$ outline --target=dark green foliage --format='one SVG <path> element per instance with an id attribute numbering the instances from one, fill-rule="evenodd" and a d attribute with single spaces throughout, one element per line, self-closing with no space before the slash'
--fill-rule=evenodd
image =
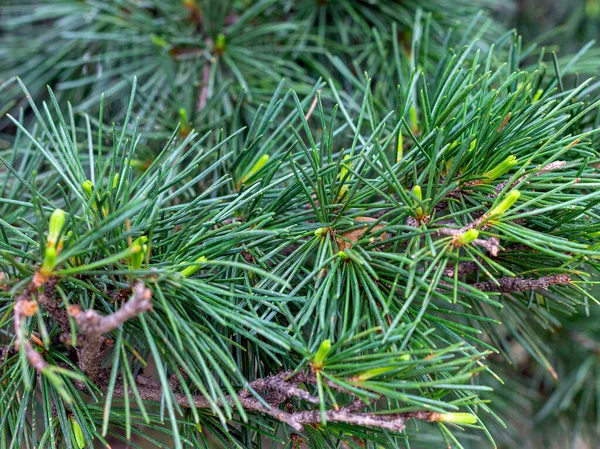
<path id="1" fill-rule="evenodd" d="M 294 447 L 301 442 L 315 448 L 533 447 L 554 437 L 546 430 L 561 422 L 562 446 L 597 438 L 598 351 L 594 288 L 600 253 L 598 125 L 599 83 L 571 75 L 589 62 L 583 52 L 561 59 L 506 30 L 486 14 L 503 9 L 495 2 L 296 1 L 79 1 L 10 2 L 2 11 L 0 108 L 4 137 L 0 163 L 0 447 L 92 447 L 141 435 L 136 447 Z M 320 419 L 297 429 L 292 421 L 248 406 L 250 399 L 266 405 L 273 398 L 254 390 L 255 381 L 285 371 L 313 377 L 298 382 L 311 398 L 300 400 L 296 393 L 275 406 L 293 416 L 312 409 Z M 360 399 L 359 411 L 375 418 L 398 415 L 407 422 L 394 430 L 324 417 Z M 59 207 L 67 213 L 57 239 L 48 237 L 50 215 Z M 83 314 L 116 321 L 95 336 Z M 152 312 L 140 306 L 144 286 L 152 293 Z M 115 318 L 137 302 L 140 308 L 125 319 Z"/>

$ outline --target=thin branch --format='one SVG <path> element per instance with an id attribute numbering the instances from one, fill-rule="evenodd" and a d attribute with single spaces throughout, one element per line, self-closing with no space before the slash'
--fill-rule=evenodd
<path id="1" fill-rule="evenodd" d="M 537 172 L 532 177 L 536 177 L 551 171 L 557 170 L 562 168 L 566 165 L 566 161 L 555 161 L 550 163 L 543 167 Z M 509 182 L 505 180 L 505 182 L 498 184 L 495 189 L 495 193 L 492 197 L 499 195 Z M 524 175 L 512 184 L 511 187 L 512 188 L 527 178 L 528 175 Z"/>
<path id="2" fill-rule="evenodd" d="M 411 419 L 418 419 L 430 422 L 438 421 L 441 414 L 436 412 L 425 411 L 390 414 L 385 415 L 372 413 L 357 413 L 343 408 L 339 410 L 327 410 L 325 413 L 326 421 L 340 423 L 351 424 L 363 427 L 378 428 L 397 432 L 401 432 L 405 429 L 407 421 Z M 320 410 L 293 412 L 292 417 L 295 424 L 306 425 L 316 425 L 322 423 Z"/>
<path id="3" fill-rule="evenodd" d="M 474 245 L 480 246 L 486 249 L 492 256 L 496 257 L 500 250 L 500 243 L 498 239 L 494 237 L 487 239 L 476 239 L 470 243 Z M 453 236 L 459 235 L 476 226 L 475 224 L 470 224 L 461 229 L 445 228 L 440 228 L 436 231 L 438 235 Z"/>
<path id="4" fill-rule="evenodd" d="M 547 276 L 537 279 L 527 279 L 520 277 L 516 277 L 512 278 L 508 277 L 497 279 L 497 282 L 490 280 L 473 284 L 474 287 L 483 292 L 498 292 L 502 293 L 521 292 L 531 290 L 546 290 L 552 285 L 565 285 L 571 283 L 571 277 L 566 274 L 559 274 L 555 275 Z"/>
<path id="5" fill-rule="evenodd" d="M 480 268 L 476 262 L 470 261 L 459 262 L 456 270 L 453 266 L 446 267 L 444 271 L 444 275 L 448 277 L 455 277 L 455 271 L 458 271 L 457 276 L 461 276 L 472 273 L 476 271 Z"/>
<path id="6" fill-rule="evenodd" d="M 295 398 L 316 405 L 320 403 L 318 397 L 312 395 L 299 386 L 304 383 L 314 384 L 317 376 L 303 372 L 293 376 L 291 372 L 286 371 L 250 382 L 247 388 L 239 391 L 236 395 L 237 399 L 245 410 L 264 414 L 288 425 L 298 431 L 302 431 L 305 425 L 317 425 L 322 423 L 321 409 L 304 410 L 288 412 L 277 407 L 286 399 Z M 442 416 L 439 412 L 421 411 L 391 414 L 383 414 L 362 411 L 368 405 L 359 399 L 355 399 L 344 407 L 337 409 L 330 409 L 325 411 L 326 421 L 332 423 L 342 423 L 401 432 L 405 427 L 406 420 L 417 419 L 431 422 L 441 420 Z M 141 398 L 146 401 L 161 402 L 163 393 L 161 385 L 141 375 L 136 380 L 136 385 Z M 191 397 L 195 408 L 210 409 L 212 404 L 205 398 L 197 395 Z M 184 393 L 172 392 L 174 399 L 181 407 L 190 407 L 189 399 Z M 114 397 L 124 398 L 125 393 L 122 385 L 116 384 L 114 391 Z M 260 393 L 267 405 L 248 392 L 250 388 Z M 229 395 L 225 401 L 232 407 L 235 403 Z M 128 391 L 128 396 L 134 398 L 133 393 Z M 223 405 L 222 401 L 218 401 L 217 405 Z"/>
<path id="7" fill-rule="evenodd" d="M 210 76 L 210 69 L 211 61 L 207 60 L 204 64 L 203 67 L 202 82 L 202 86 L 199 98 L 197 110 L 200 112 L 204 109 L 207 103 L 208 99 L 208 95 Z"/>
<path id="8" fill-rule="evenodd" d="M 133 295 L 129 301 L 125 302 L 120 309 L 109 315 L 103 316 L 92 310 L 83 311 L 77 306 L 71 306 L 68 313 L 73 317 L 82 334 L 78 339 L 77 355 L 79 368 L 94 382 L 99 383 L 101 372 L 102 335 L 117 328 L 127 321 L 152 308 L 151 297 L 151 291 L 145 287 L 144 282 L 138 281 L 133 286 Z"/>
<path id="9" fill-rule="evenodd" d="M 435 206 L 435 210 L 440 211 L 447 207 L 447 199 L 454 198 L 460 198 L 465 191 L 466 188 L 484 184 L 485 180 L 477 180 L 475 181 L 471 181 L 459 186 L 447 194 L 445 199 L 441 201 Z M 551 171 L 557 170 L 562 168 L 566 165 L 566 161 L 555 161 L 540 168 L 532 177 L 536 177 Z M 471 223 L 462 228 L 461 232 L 480 227 L 487 218 L 486 214 L 483 214 Z M 496 198 L 505 188 L 509 181 L 505 181 L 496 185 L 494 192 L 487 196 L 490 198 Z M 526 179 L 530 175 L 524 175 L 511 184 L 511 189 Z"/>
<path id="10" fill-rule="evenodd" d="M 133 295 L 130 300 L 123 304 L 121 308 L 109 315 L 102 316 L 93 310 L 87 310 L 83 311 L 77 306 L 71 306 L 69 309 L 69 314 L 74 317 L 78 326 L 83 333 L 86 339 L 91 340 L 96 339 L 102 335 L 115 329 L 130 319 L 134 318 L 140 314 L 152 309 L 151 299 L 152 295 L 150 290 L 146 288 L 143 282 L 138 281 L 134 284 L 133 291 Z"/>
<path id="11" fill-rule="evenodd" d="M 23 321 L 27 318 L 33 316 L 37 311 L 37 302 L 32 298 L 39 285 L 37 279 L 35 278 L 27 287 L 24 292 L 16 297 L 13 312 L 13 321 L 15 334 L 17 338 L 15 346 L 24 351 L 27 358 L 32 366 L 39 372 L 40 372 L 49 365 L 40 354 L 34 348 L 31 342 L 23 333 Z"/>
<path id="12" fill-rule="evenodd" d="M 265 378 L 259 378 L 250 383 L 250 386 L 256 391 L 270 390 L 281 394 L 284 399 L 288 399 L 294 397 L 315 404 L 319 404 L 320 402 L 318 397 L 314 396 L 294 383 L 290 382 L 287 380 L 291 374 L 290 372 L 283 372 L 276 375 Z"/>

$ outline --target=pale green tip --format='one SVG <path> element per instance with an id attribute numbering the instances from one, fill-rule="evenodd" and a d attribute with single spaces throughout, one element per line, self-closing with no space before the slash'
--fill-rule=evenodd
<path id="1" fill-rule="evenodd" d="M 466 245 L 472 242 L 477 239 L 479 235 L 479 231 L 475 229 L 471 229 L 461 234 L 455 236 L 454 240 L 455 244 L 459 246 Z"/>
<path id="2" fill-rule="evenodd" d="M 55 247 L 58 241 L 60 234 L 65 223 L 66 216 L 65 212 L 61 209 L 55 209 L 51 215 L 49 221 L 49 232 L 47 240 L 47 247 Z"/>
<path id="3" fill-rule="evenodd" d="M 419 201 L 422 201 L 423 197 L 422 196 L 422 190 L 420 186 L 419 185 L 415 185 L 413 189 L 413 194 L 416 196 Z"/>
<path id="4" fill-rule="evenodd" d="M 513 168 L 518 163 L 518 159 L 514 156 L 510 155 L 501 163 L 493 169 L 483 175 L 491 180 L 494 180 L 503 175 Z"/>
<path id="5" fill-rule="evenodd" d="M 341 167 L 340 170 L 339 179 L 342 180 L 345 178 L 348 172 L 348 170 L 347 165 L 344 165 L 344 164 L 350 157 L 350 155 L 345 155 L 343 158 L 343 162 Z"/>
<path id="6" fill-rule="evenodd" d="M 45 274 L 50 274 L 53 270 L 56 265 L 56 261 L 57 253 L 56 248 L 52 246 L 46 248 L 44 261 L 41 270 L 41 272 Z"/>
<path id="7" fill-rule="evenodd" d="M 473 151 L 476 147 L 477 143 L 477 139 L 474 139 L 470 144 L 469 151 Z"/>
<path id="8" fill-rule="evenodd" d="M 376 368 L 371 369 L 359 374 L 356 378 L 357 381 L 365 381 L 377 376 L 388 373 L 389 372 L 400 368 L 404 365 L 398 364 Z M 410 361 L 412 355 L 408 354 L 404 354 L 396 358 L 397 362 L 403 362 Z"/>
<path id="9" fill-rule="evenodd" d="M 142 245 L 148 242 L 146 241 L 148 240 L 146 236 L 139 236 L 134 242 L 134 244 L 138 243 L 136 244 Z"/>
<path id="10" fill-rule="evenodd" d="M 412 104 L 409 111 L 411 123 L 411 129 L 413 133 L 417 133 L 419 129 L 418 124 L 418 120 L 416 107 Z"/>
<path id="11" fill-rule="evenodd" d="M 180 119 L 182 122 L 183 123 L 187 123 L 188 119 L 187 118 L 187 112 L 185 108 L 180 108 L 178 112 L 180 117 Z"/>
<path id="12" fill-rule="evenodd" d="M 86 445 L 86 441 L 85 440 L 84 435 L 80 426 L 76 419 L 72 416 L 70 416 L 71 428 L 72 426 L 73 433 L 78 446 L 80 449 L 84 449 Z"/>
<path id="13" fill-rule="evenodd" d="M 322 342 L 313 359 L 313 364 L 312 362 L 314 368 L 318 369 L 322 368 L 325 359 L 329 353 L 331 349 L 331 342 L 328 338 Z"/>
<path id="14" fill-rule="evenodd" d="M 200 269 L 202 265 L 208 261 L 208 260 L 205 256 L 201 256 L 196 260 L 195 264 L 189 266 L 180 272 L 182 276 L 187 278 L 188 277 L 192 275 Z"/>
<path id="15" fill-rule="evenodd" d="M 477 423 L 477 417 L 470 413 L 441 413 L 436 421 L 444 422 L 460 424 L 473 424 Z"/>
<path id="16" fill-rule="evenodd" d="M 144 244 L 148 241 L 146 236 L 140 236 L 133 242 L 131 248 L 133 252 L 132 256 L 130 258 L 130 263 L 131 269 L 136 270 L 141 269 L 147 250 L 147 246 Z"/>
<path id="17" fill-rule="evenodd" d="M 366 371 L 357 376 L 356 380 L 360 382 L 368 380 L 372 378 L 380 375 L 385 374 L 398 368 L 397 366 L 387 366 L 385 367 L 375 368 Z"/>
<path id="18" fill-rule="evenodd" d="M 422 194 L 422 190 L 420 186 L 419 185 L 415 185 L 413 189 L 413 193 L 417 198 L 421 202 L 423 198 Z M 418 217 L 419 216 L 423 215 L 423 210 L 420 206 L 416 205 L 417 206 L 415 210 L 415 211 Z"/>
<path id="19" fill-rule="evenodd" d="M 397 144 L 396 159 L 396 163 L 400 162 L 402 160 L 403 156 L 403 138 L 402 131 L 401 129 L 398 133 Z"/>
<path id="20" fill-rule="evenodd" d="M 348 254 L 344 251 L 339 251 L 337 254 L 338 257 L 344 260 L 348 259 L 349 258 Z"/>
<path id="21" fill-rule="evenodd" d="M 144 161 L 137 159 L 133 159 L 131 160 L 130 161 L 130 167 L 135 168 L 140 168 L 145 167 L 146 163 Z"/>
<path id="22" fill-rule="evenodd" d="M 320 227 L 314 231 L 314 235 L 318 237 L 322 237 L 324 235 L 328 232 L 328 228 L 326 227 Z"/>
<path id="23" fill-rule="evenodd" d="M 87 180 L 81 184 L 84 191 L 88 198 L 91 198 L 93 193 L 94 185 L 91 180 Z"/>
<path id="24" fill-rule="evenodd" d="M 150 37 L 151 42 L 158 46 L 159 47 L 165 48 L 169 48 L 169 45 L 167 41 L 161 37 L 153 34 Z"/>
<path id="25" fill-rule="evenodd" d="M 226 38 L 224 34 L 221 33 L 217 36 L 214 48 L 217 52 L 222 52 L 225 50 L 226 44 Z"/>
<path id="26" fill-rule="evenodd" d="M 500 216 L 506 212 L 509 208 L 513 206 L 520 197 L 520 192 L 517 190 L 513 190 L 500 202 L 501 203 L 489 212 L 490 218 L 494 218 Z"/>
<path id="27" fill-rule="evenodd" d="M 270 157 L 268 154 L 263 154 L 259 159 L 246 174 L 242 179 L 242 183 L 244 183 L 253 176 L 257 173 L 265 166 L 268 161 Z"/>

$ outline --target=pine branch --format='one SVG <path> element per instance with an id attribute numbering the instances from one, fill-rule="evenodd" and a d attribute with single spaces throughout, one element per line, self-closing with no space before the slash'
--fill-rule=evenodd
<path id="1" fill-rule="evenodd" d="M 566 164 L 566 161 L 555 161 L 550 163 L 539 169 L 532 177 L 537 177 L 546 173 L 563 168 Z M 498 184 L 495 189 L 495 194 L 490 197 L 495 197 L 501 193 L 509 182 L 510 181 L 505 181 L 505 182 Z M 528 175 L 522 176 L 511 184 L 511 188 L 513 188 L 528 178 Z"/>
<path id="2" fill-rule="evenodd" d="M 49 366 L 40 353 L 36 351 L 29 339 L 24 334 L 24 320 L 34 315 L 38 309 L 37 302 L 32 298 L 39 287 L 39 279 L 35 277 L 27 286 L 23 293 L 19 295 L 15 298 L 15 303 L 13 311 L 13 319 L 14 331 L 17 338 L 15 345 L 16 348 L 24 351 L 27 358 L 32 366 L 39 372 L 40 372 Z"/>
<path id="3" fill-rule="evenodd" d="M 497 279 L 497 283 L 492 280 L 476 283 L 472 286 L 483 292 L 498 292 L 502 293 L 521 292 L 531 290 L 546 290 L 552 285 L 568 285 L 571 281 L 571 277 L 566 274 L 558 274 L 556 275 L 547 276 L 537 279 L 527 279 L 520 277 L 508 278 L 510 277 L 505 277 Z"/>
<path id="4" fill-rule="evenodd" d="M 471 244 L 482 247 L 488 251 L 493 257 L 497 256 L 500 250 L 500 244 L 498 238 L 492 237 L 486 240 L 478 238 L 472 241 Z M 439 235 L 450 236 L 455 237 L 462 234 L 468 230 L 473 228 L 475 226 L 468 225 L 461 229 L 443 228 L 436 229 L 436 233 Z"/>
<path id="5" fill-rule="evenodd" d="M 68 314 L 73 316 L 81 332 L 77 337 L 77 344 L 78 366 L 94 382 L 100 382 L 102 342 L 103 335 L 117 328 L 127 321 L 143 313 L 152 309 L 151 296 L 151 291 L 140 281 L 135 282 L 133 289 L 133 296 L 116 311 L 111 314 L 103 316 L 92 310 L 82 311 L 79 306 L 74 305 L 69 308 L 68 312 L 61 308 L 54 297 L 57 278 L 53 277 L 48 278 L 38 273 L 22 294 L 16 297 L 14 311 L 14 326 L 16 335 L 21 335 L 22 323 L 25 318 L 33 315 L 37 310 L 37 304 L 41 305 L 58 324 L 62 333 L 60 339 L 65 343 L 70 343 L 71 339 Z M 40 372 L 49 365 L 27 339 L 21 337 L 23 348 L 30 363 Z M 42 285 L 45 291 L 37 296 L 37 302 L 32 299 L 34 294 Z"/>
<path id="6" fill-rule="evenodd" d="M 237 398 L 246 411 L 255 412 L 267 415 L 289 426 L 298 431 L 302 431 L 305 425 L 318 425 L 323 423 L 320 409 L 294 411 L 289 413 L 277 407 L 285 401 L 294 398 L 316 405 L 320 403 L 318 397 L 312 395 L 300 387 L 305 383 L 316 384 L 316 375 L 302 372 L 294 375 L 290 370 L 266 377 L 257 379 L 249 383 L 248 387 L 237 392 Z M 378 412 L 367 412 L 361 411 L 368 405 L 359 399 L 355 399 L 344 407 L 326 410 L 325 415 L 326 421 L 330 423 L 338 423 L 351 424 L 363 427 L 383 429 L 402 433 L 408 420 L 417 419 L 431 422 L 449 420 L 449 416 L 443 413 L 428 411 L 419 411 L 387 414 Z M 161 402 L 163 393 L 161 385 L 139 375 L 136 384 L 138 391 L 143 400 L 148 401 Z M 196 408 L 208 409 L 213 406 L 208 400 L 201 396 L 193 396 L 193 403 Z M 174 400 L 182 407 L 190 407 L 188 396 L 182 393 L 173 392 Z M 117 384 L 114 390 L 114 396 L 122 398 L 126 395 L 122 384 Z M 263 401 L 259 400 L 248 391 L 249 388 L 260 393 Z M 233 406 L 235 402 L 229 395 L 226 400 L 229 405 Z M 135 399 L 133 393 L 128 389 L 128 395 L 130 399 Z M 217 405 L 223 405 L 221 401 Z"/>
<path id="7" fill-rule="evenodd" d="M 458 263 L 458 267 L 456 269 L 453 267 L 447 267 L 444 271 L 444 275 L 448 277 L 454 277 L 457 270 L 457 276 L 461 276 L 469 274 L 479 270 L 480 266 L 476 262 L 470 261 L 466 261 Z"/>
<path id="8" fill-rule="evenodd" d="M 16 100 L 2 110 L 24 111 L 9 120 L 0 159 L 0 270 L 7 274 L 0 287 L 0 332 L 18 343 L 0 350 L 2 374 L 0 447 L 11 437 L 17 446 L 28 445 L 37 423 L 14 411 L 29 410 L 63 441 L 70 440 L 61 417 L 68 416 L 81 423 L 90 447 L 101 440 L 87 396 L 92 382 L 105 394 L 102 433 L 135 426 L 146 401 L 160 403 L 170 421 L 172 447 L 183 449 L 186 439 L 200 446 L 180 408 L 204 408 L 198 419 L 236 447 L 250 447 L 259 439 L 253 426 L 211 424 L 245 409 L 260 425 L 274 420 L 308 435 L 321 431 L 323 422 L 347 424 L 335 435 L 343 446 L 355 426 L 401 432 L 409 419 L 453 422 L 451 415 L 427 410 L 475 406 L 483 415 L 496 416 L 478 394 L 488 388 L 486 376 L 471 389 L 471 378 L 487 369 L 487 348 L 512 351 L 503 339 L 514 338 L 547 367 L 540 323 L 558 327 L 560 314 L 586 307 L 594 281 L 575 283 L 564 273 L 534 279 L 503 277 L 516 273 L 584 272 L 599 259 L 597 148 L 596 85 L 587 81 L 573 89 L 565 88 L 560 75 L 521 71 L 533 53 L 507 34 L 485 56 L 487 41 L 467 42 L 446 32 L 440 23 L 466 23 L 463 12 L 433 0 L 411 18 L 415 5 L 320 2 L 300 0 L 279 15 L 280 0 L 206 8 L 212 1 L 132 2 L 116 7 L 66 0 L 60 9 L 19 7 L 6 18 L 15 31 L 44 38 L 10 44 L 1 73 L 21 76 L 0 84 L 0 98 Z M 55 207 L 64 208 L 65 227 L 43 242 L 46 228 L 39 218 Z M 488 293 L 528 292 L 548 306 L 528 308 L 523 294 L 502 303 Z M 23 290 L 22 281 L 42 259 L 50 275 L 40 275 L 15 299 L 10 292 Z M 57 330 L 61 344 L 38 353 L 36 336 Z M 162 368 L 157 380 L 140 375 L 140 353 Z M 132 72 L 141 77 L 137 96 L 124 96 Z M 102 90 L 108 94 L 94 115 L 73 113 L 88 109 Z M 32 366 L 50 375 L 20 385 Z M 506 192 L 519 194 L 509 207 L 498 207 Z M 118 329 L 123 337 L 109 345 L 105 335 Z M 329 90 L 315 80 L 325 73 L 332 76 Z M 154 307 L 154 313 L 135 325 L 127 323 Z M 59 82 L 61 90 L 40 92 L 40 86 Z M 401 436 L 386 434 L 391 446 L 402 445 Z M 102 366 L 105 359 L 114 363 L 110 380 Z M 151 278 L 155 299 L 139 280 Z M 356 73 L 377 74 L 363 85 Z M 459 440 L 444 426 L 445 443 Z M 110 401 L 122 397 L 124 414 Z M 42 110 L 32 101 L 50 97 Z M 65 310 L 58 292 L 74 305 Z M 3 319 L 14 303 L 13 322 Z M 62 100 L 81 98 L 75 108 Z M 22 79 L 33 91 L 17 89 Z M 218 131 L 200 136 L 193 129 Z M 468 29 L 481 28 L 477 17 Z M 158 141 L 169 141 L 157 154 Z M 445 276 L 463 278 L 452 284 Z M 249 381 L 261 373 L 276 373 Z"/>
<path id="9" fill-rule="evenodd" d="M 134 318 L 140 314 L 152 309 L 152 304 L 150 300 L 152 296 L 151 291 L 145 287 L 144 283 L 140 281 L 135 281 L 133 288 L 133 295 L 130 300 L 124 303 L 118 310 L 111 314 L 104 316 L 91 309 L 82 311 L 80 307 L 76 305 L 69 307 L 69 314 L 73 316 L 86 341 L 97 341 L 102 335 L 111 331 L 117 328 L 130 319 Z"/>
<path id="10" fill-rule="evenodd" d="M 136 281 L 133 287 L 133 296 L 112 314 L 103 316 L 92 310 L 83 311 L 76 305 L 70 307 L 68 312 L 75 320 L 82 333 L 78 338 L 77 354 L 79 367 L 93 382 L 98 383 L 101 379 L 101 360 L 103 334 L 107 333 L 117 328 L 127 321 L 143 313 L 152 309 L 151 296 L 151 291 L 145 287 L 144 282 Z"/>

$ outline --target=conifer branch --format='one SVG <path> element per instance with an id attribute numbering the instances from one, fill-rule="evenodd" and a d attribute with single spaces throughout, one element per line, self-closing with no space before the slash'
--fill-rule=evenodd
<path id="1" fill-rule="evenodd" d="M 40 372 L 49 365 L 35 349 L 29 340 L 22 336 L 22 324 L 24 319 L 33 315 L 37 310 L 39 303 L 57 323 L 62 331 L 61 340 L 66 343 L 71 342 L 70 334 L 69 315 L 73 316 L 82 334 L 77 337 L 77 344 L 78 366 L 93 381 L 97 383 L 100 379 L 101 367 L 102 335 L 117 328 L 127 321 L 152 308 L 151 297 L 151 291 L 145 287 L 144 282 L 138 281 L 133 285 L 133 295 L 130 300 L 124 303 L 120 309 L 111 314 L 103 316 L 92 310 L 83 311 L 76 305 L 70 307 L 68 312 L 61 308 L 54 296 L 57 281 L 55 277 L 46 278 L 37 274 L 24 292 L 16 297 L 14 311 L 14 324 L 15 334 L 18 335 L 26 355 L 31 364 Z M 42 285 L 45 291 L 37 295 L 37 302 L 33 298 L 35 293 Z M 41 281 L 46 282 L 40 286 Z"/>
<path id="2" fill-rule="evenodd" d="M 455 271 L 458 271 L 457 275 L 460 276 L 466 275 L 474 272 L 478 270 L 480 266 L 476 262 L 470 261 L 459 262 L 456 269 L 453 267 L 447 267 L 444 271 L 444 275 L 448 277 L 455 277 Z"/>
<path id="3" fill-rule="evenodd" d="M 478 238 L 472 241 L 471 244 L 483 247 L 485 249 L 493 256 L 496 257 L 500 250 L 500 245 L 499 241 L 496 237 L 492 237 L 486 240 Z M 438 235 L 450 236 L 454 237 L 464 233 L 466 231 L 474 227 L 466 226 L 461 229 L 441 228 L 436 231 Z"/>
<path id="4" fill-rule="evenodd" d="M 300 385 L 305 384 L 316 384 L 316 379 L 314 375 L 302 372 L 294 375 L 289 370 L 249 382 L 248 387 L 237 392 L 237 399 L 246 411 L 264 414 L 288 425 L 298 431 L 302 431 L 305 425 L 318 425 L 323 423 L 320 409 L 290 411 L 285 411 L 277 407 L 287 400 L 295 398 L 315 405 L 319 405 L 319 398 L 302 389 Z M 354 399 L 345 406 L 340 408 L 329 409 L 325 411 L 326 422 L 352 424 L 363 427 L 383 429 L 402 433 L 408 420 L 415 419 L 431 422 L 446 420 L 445 414 L 440 412 L 424 411 L 385 414 L 363 411 L 368 405 L 360 399 Z M 138 376 L 136 388 L 144 401 L 161 402 L 163 393 L 160 384 L 142 376 Z M 205 409 L 211 408 L 211 403 L 205 398 L 201 396 L 192 396 L 193 404 L 196 408 Z M 182 393 L 172 392 L 174 399 L 181 407 L 190 407 L 189 397 Z M 131 391 L 125 392 L 122 384 L 117 384 L 114 390 L 114 396 L 122 398 L 127 394 L 130 399 L 136 399 Z M 260 393 L 266 405 L 249 392 L 249 388 Z M 236 405 L 232 397 L 228 396 L 226 402 L 231 406 Z M 217 404 L 222 406 L 222 401 Z"/>
<path id="5" fill-rule="evenodd" d="M 68 312 L 74 319 L 82 333 L 78 340 L 77 351 L 79 368 L 94 382 L 98 383 L 101 379 L 101 369 L 102 335 L 117 328 L 130 319 L 134 318 L 140 314 L 152 309 L 151 296 L 151 291 L 145 287 L 144 282 L 138 281 L 133 285 L 133 296 L 112 314 L 102 316 L 92 309 L 83 311 L 77 306 L 71 306 Z"/>
<path id="6" fill-rule="evenodd" d="M 537 172 L 532 176 L 535 177 L 542 175 L 551 171 L 558 170 L 562 168 L 566 165 L 566 161 L 562 160 L 563 161 L 555 161 L 548 164 L 543 167 Z M 498 184 L 495 189 L 495 194 L 491 196 L 495 197 L 501 193 L 507 185 L 509 181 L 505 181 L 505 182 Z M 524 175 L 511 184 L 511 188 L 512 188 L 519 184 L 527 178 L 527 175 Z"/>
<path id="7" fill-rule="evenodd" d="M 16 297 L 13 313 L 13 321 L 15 334 L 17 337 L 15 347 L 24 351 L 27 358 L 32 366 L 39 372 L 49 366 L 40 353 L 37 352 L 30 341 L 24 334 L 24 330 L 23 323 L 25 319 L 34 315 L 37 311 L 37 302 L 32 298 L 38 286 L 34 279 L 27 287 L 24 292 Z"/>
<path id="8" fill-rule="evenodd" d="M 69 314 L 74 317 L 77 324 L 87 341 L 92 341 L 96 340 L 104 334 L 109 332 L 117 328 L 130 319 L 134 318 L 140 314 L 152 309 L 152 304 L 150 300 L 152 296 L 151 291 L 145 287 L 144 282 L 138 281 L 133 285 L 133 295 L 130 300 L 124 303 L 121 308 L 109 315 L 101 315 L 92 309 L 88 310 L 82 311 L 79 306 L 71 306 L 69 309 Z"/>
<path id="9" fill-rule="evenodd" d="M 144 436 L 144 426 L 160 431 L 171 424 L 164 444 L 177 449 L 207 445 L 190 420 L 232 447 L 260 446 L 265 438 L 280 441 L 279 427 L 303 433 L 307 446 L 324 449 L 331 435 L 339 446 L 423 444 L 461 444 L 448 425 L 437 442 L 406 428 L 409 419 L 476 425 L 475 414 L 440 412 L 458 406 L 492 418 L 512 401 L 481 400 L 500 359 L 488 359 L 488 349 L 512 358 L 516 341 L 551 373 L 555 365 L 565 383 L 533 387 L 542 397 L 553 388 L 564 390 L 543 409 L 577 410 L 577 421 L 591 414 L 583 403 L 595 404 L 588 380 L 597 373 L 597 354 L 589 354 L 596 339 L 580 320 L 569 335 L 568 359 L 557 360 L 546 328 L 566 328 L 579 308 L 590 312 L 600 251 L 600 181 L 598 177 L 598 84 L 579 78 L 563 83 L 583 65 L 554 59 L 554 71 L 544 68 L 547 57 L 498 25 L 482 23 L 489 1 L 367 2 L 298 0 L 145 2 L 104 2 L 6 0 L 9 5 L 0 19 L 1 62 L 0 68 L 0 184 L 0 446 L 94 447 L 119 430 Z M 90 386 L 106 397 L 103 405 L 89 400 Z M 576 348 L 584 348 L 586 363 L 571 363 Z M 590 274 L 590 279 L 575 283 L 566 273 Z M 132 279 L 151 279 L 155 301 L 143 282 Z M 146 359 L 158 369 L 141 375 Z M 564 366 L 583 370 L 564 377 Z M 48 225 L 39 220 L 53 208 Z M 465 39 L 475 29 L 480 40 Z M 545 305 L 529 308 L 527 299 Z M 246 411 L 252 422 L 240 422 Z"/>
<path id="10" fill-rule="evenodd" d="M 568 285 L 571 281 L 571 277 L 566 274 L 559 274 L 555 275 L 547 276 L 537 279 L 527 279 L 520 277 L 516 277 L 512 278 L 508 277 L 497 279 L 497 282 L 490 280 L 473 284 L 474 287 L 483 292 L 497 292 L 502 293 L 521 292 L 531 290 L 546 290 L 552 285 Z"/>

